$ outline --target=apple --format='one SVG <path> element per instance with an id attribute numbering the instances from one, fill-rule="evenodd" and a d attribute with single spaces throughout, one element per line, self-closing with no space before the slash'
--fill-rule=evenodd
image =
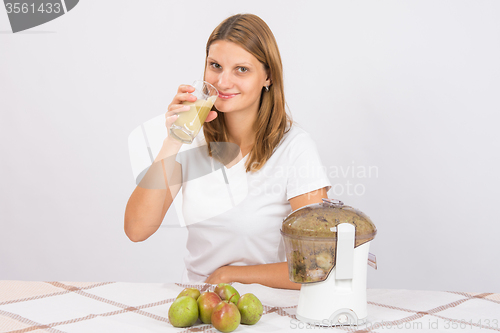
<path id="1" fill-rule="evenodd" d="M 226 283 L 219 283 L 214 290 L 214 291 L 221 299 L 222 300 L 227 300 L 231 298 L 233 303 L 237 304 L 238 301 L 240 296 L 238 292 L 235 288 L 230 285 Z"/>
<path id="2" fill-rule="evenodd" d="M 193 298 L 189 296 L 181 296 L 175 300 L 172 304 L 169 309 L 168 318 L 171 324 L 175 327 L 186 327 L 191 326 L 197 321 L 199 312 L 198 307 L 197 301 Z"/>
<path id="3" fill-rule="evenodd" d="M 248 293 L 241 296 L 238 301 L 237 307 L 240 312 L 241 316 L 241 323 L 244 324 L 251 325 L 255 324 L 259 321 L 262 316 L 263 312 L 263 307 L 260 301 L 253 293 Z"/>
<path id="4" fill-rule="evenodd" d="M 235 330 L 239 326 L 241 318 L 240 312 L 237 307 L 230 298 L 229 300 L 224 300 L 220 302 L 213 310 L 211 318 L 212 324 L 215 328 L 222 332 L 231 332 Z"/>
<path id="5" fill-rule="evenodd" d="M 185 288 L 185 289 L 181 291 L 181 293 L 176 297 L 178 298 L 182 296 L 189 296 L 197 300 L 200 295 L 200 291 L 198 289 L 194 288 Z"/>
<path id="6" fill-rule="evenodd" d="M 197 300 L 199 311 L 199 316 L 201 321 L 206 324 L 211 324 L 211 318 L 213 310 L 221 301 L 220 297 L 214 292 L 207 291 L 201 294 Z"/>

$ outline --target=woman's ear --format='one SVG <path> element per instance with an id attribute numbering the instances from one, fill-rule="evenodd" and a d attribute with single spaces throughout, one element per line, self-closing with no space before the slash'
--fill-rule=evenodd
<path id="1" fill-rule="evenodd" d="M 266 69 L 267 76 L 265 84 L 265 86 L 269 86 L 272 85 L 271 74 L 269 69 Z"/>
<path id="2" fill-rule="evenodd" d="M 265 83 L 266 84 L 264 85 L 268 87 L 272 85 L 272 80 L 269 78 L 268 78 Z"/>

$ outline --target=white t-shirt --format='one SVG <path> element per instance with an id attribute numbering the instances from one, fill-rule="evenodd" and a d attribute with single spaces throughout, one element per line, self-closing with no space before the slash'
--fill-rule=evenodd
<path id="1" fill-rule="evenodd" d="M 181 282 L 202 282 L 219 267 L 227 265 L 251 265 L 273 263 L 286 261 L 285 251 L 280 230 L 282 222 L 291 211 L 289 199 L 302 194 L 326 187 L 330 189 L 331 185 L 321 161 L 315 144 L 308 133 L 294 124 L 270 158 L 260 170 L 254 173 L 245 171 L 245 164 L 249 154 L 228 169 L 208 155 L 204 134 L 200 132 L 191 145 L 183 145 L 177 157 L 177 161 L 182 164 L 183 184 L 174 202 L 182 224 L 188 228 L 187 249 L 189 254 L 184 259 L 186 268 Z"/>

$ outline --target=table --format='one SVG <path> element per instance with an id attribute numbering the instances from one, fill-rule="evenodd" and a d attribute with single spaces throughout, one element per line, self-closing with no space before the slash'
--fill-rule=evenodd
<path id="1" fill-rule="evenodd" d="M 216 286 L 207 284 L 190 285 L 174 283 L 77 282 L 56 282 L 0 281 L 0 332 L 118 332 L 122 333 L 133 332 L 218 332 L 213 326 L 200 323 L 190 328 L 175 328 L 168 323 L 168 309 L 180 291 L 187 287 L 196 287 L 202 290 L 212 290 Z M 309 332 L 313 331 L 350 332 L 453 332 L 457 331 L 472 332 L 491 332 L 500 331 L 500 294 L 484 293 L 428 291 L 380 289 L 368 289 L 368 320 L 365 326 L 339 327 L 322 327 L 306 325 L 294 318 L 299 295 L 299 291 L 275 289 L 256 284 L 247 284 L 232 283 L 240 294 L 253 293 L 261 300 L 264 306 L 264 315 L 258 323 L 252 326 L 240 325 L 235 332 Z"/>

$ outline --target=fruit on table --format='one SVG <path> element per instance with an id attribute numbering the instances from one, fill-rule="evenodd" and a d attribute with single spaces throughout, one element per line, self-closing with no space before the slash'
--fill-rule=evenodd
<path id="1" fill-rule="evenodd" d="M 200 295 L 200 291 L 196 288 L 185 288 L 185 289 L 181 291 L 181 293 L 176 297 L 178 298 L 182 296 L 189 296 L 197 300 Z"/>
<path id="2" fill-rule="evenodd" d="M 217 329 L 222 332 L 233 332 L 240 324 L 252 325 L 257 323 L 263 315 L 263 307 L 261 302 L 254 294 L 248 293 L 241 296 L 235 288 L 226 283 L 219 283 L 213 292 L 208 291 L 201 293 L 197 288 L 185 288 L 177 297 L 171 305 L 168 312 L 168 317 L 171 324 L 175 327 L 187 327 L 192 326 L 196 323 L 198 318 L 205 324 L 211 324 Z"/>
<path id="3" fill-rule="evenodd" d="M 191 326 L 197 321 L 199 313 L 197 301 L 193 298 L 189 296 L 181 296 L 175 300 L 170 307 L 168 314 L 168 318 L 171 324 L 175 327 L 186 327 Z"/>
<path id="4" fill-rule="evenodd" d="M 219 283 L 216 287 L 214 291 L 222 300 L 227 300 L 231 298 L 231 302 L 235 303 L 236 305 L 238 301 L 240 297 L 240 296 L 238 292 L 235 288 L 230 285 L 226 283 Z"/>
<path id="5" fill-rule="evenodd" d="M 239 311 L 236 305 L 232 302 L 232 298 L 234 298 L 235 294 L 228 300 L 224 300 L 219 303 L 214 309 L 211 317 L 212 325 L 217 329 L 222 332 L 231 332 L 235 330 L 240 324 L 241 316 Z"/>
<path id="6" fill-rule="evenodd" d="M 199 316 L 201 321 L 206 324 L 211 324 L 211 318 L 213 310 L 222 300 L 215 292 L 203 292 L 197 300 L 199 311 Z"/>
<path id="7" fill-rule="evenodd" d="M 241 296 L 238 301 L 237 306 L 241 316 L 241 323 L 244 324 L 251 325 L 255 324 L 259 321 L 262 316 L 263 312 L 263 307 L 260 301 L 253 293 L 248 293 Z"/>

